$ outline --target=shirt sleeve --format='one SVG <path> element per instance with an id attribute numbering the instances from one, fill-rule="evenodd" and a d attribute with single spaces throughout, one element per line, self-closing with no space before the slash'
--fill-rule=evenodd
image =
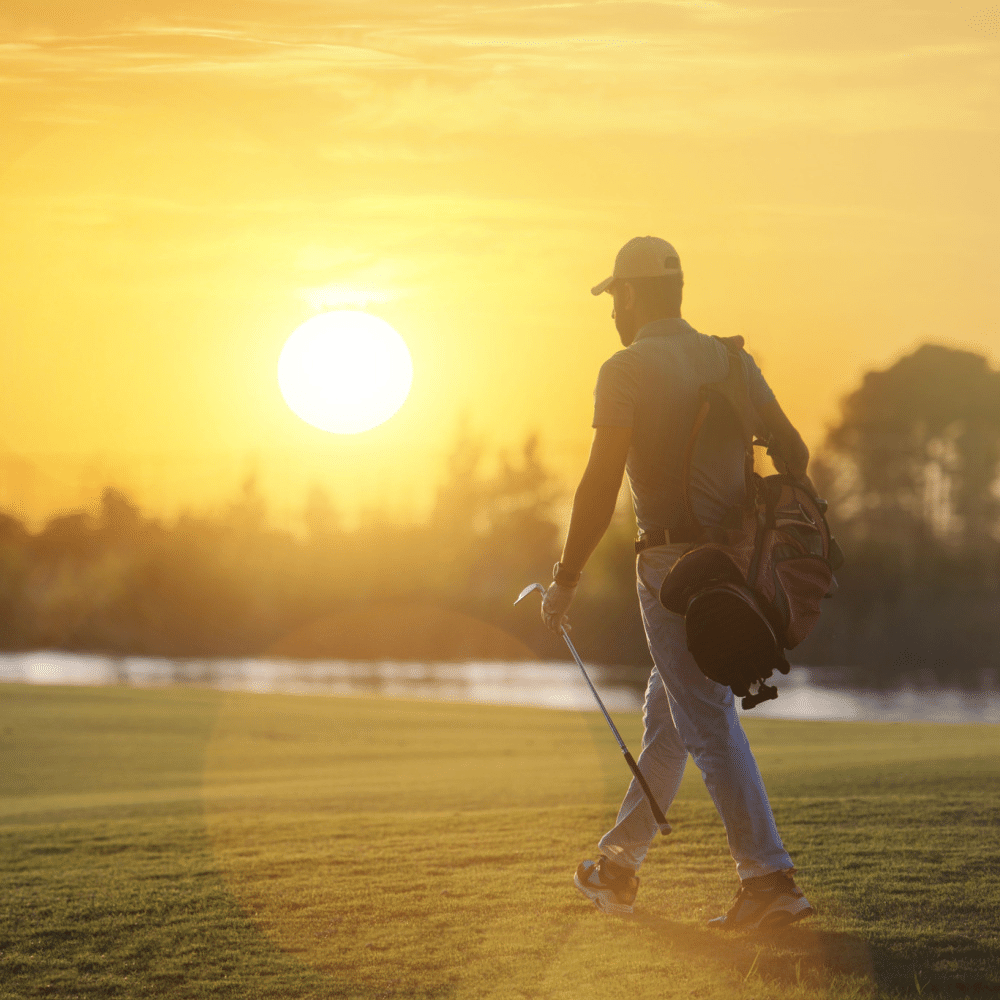
<path id="1" fill-rule="evenodd" d="M 749 394 L 753 406 L 759 410 L 761 406 L 775 400 L 775 395 L 767 383 L 759 368 L 750 354 L 744 351 L 740 353 L 743 360 Z"/>
<path id="2" fill-rule="evenodd" d="M 593 427 L 606 426 L 628 428 L 633 428 L 638 388 L 635 373 L 631 372 L 630 358 L 627 351 L 620 351 L 607 360 L 601 367 L 594 392 L 594 410 Z"/>

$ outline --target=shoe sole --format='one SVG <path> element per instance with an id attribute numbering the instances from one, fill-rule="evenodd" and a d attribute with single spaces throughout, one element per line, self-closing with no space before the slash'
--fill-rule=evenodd
<path id="1" fill-rule="evenodd" d="M 763 912 L 758 920 L 746 920 L 731 926 L 726 923 L 726 917 L 716 917 L 708 921 L 708 926 L 721 931 L 732 933 L 736 931 L 769 931 L 778 930 L 805 918 L 813 916 L 816 912 L 804 896 L 800 896 L 784 909 L 776 909 Z"/>
<path id="2" fill-rule="evenodd" d="M 770 931 L 783 928 L 813 915 L 815 911 L 810 904 L 803 909 L 796 912 L 781 911 L 765 915 L 763 919 L 757 923 L 753 929 Z"/>
<path id="3" fill-rule="evenodd" d="M 761 930 L 766 931 L 779 930 L 808 917 L 815 915 L 815 909 L 803 898 L 801 908 L 794 910 L 785 909 L 768 912 L 755 922 L 743 922 L 730 927 L 725 924 L 725 917 L 714 918 L 708 922 L 711 927 L 728 932 Z"/>
<path id="4" fill-rule="evenodd" d="M 621 916 L 632 915 L 634 908 L 630 905 L 622 904 L 614 901 L 611 892 L 607 890 L 596 890 L 580 881 L 579 877 L 574 875 L 574 886 L 602 912 Z"/>

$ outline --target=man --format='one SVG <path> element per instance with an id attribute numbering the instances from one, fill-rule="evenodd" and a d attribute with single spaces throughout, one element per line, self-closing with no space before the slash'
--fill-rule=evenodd
<path id="1" fill-rule="evenodd" d="M 682 494 L 683 458 L 697 413 L 699 386 L 724 378 L 730 362 L 724 343 L 693 330 L 680 316 L 683 276 L 677 253 L 668 242 L 654 237 L 639 237 L 626 244 L 616 257 L 613 275 L 592 289 L 594 296 L 608 291 L 614 300 L 613 319 L 624 348 L 602 365 L 595 390 L 594 438 L 588 463 L 576 493 L 566 544 L 542 604 L 543 619 L 554 632 L 563 624 L 585 564 L 610 524 L 623 475 L 627 469 L 639 531 L 636 545 L 638 590 L 645 631 L 654 664 L 645 697 L 643 750 L 637 762 L 659 805 L 666 811 L 678 790 L 688 754 L 694 757 L 723 821 L 741 885 L 729 913 L 710 922 L 728 931 L 787 923 L 812 914 L 812 908 L 792 877 L 795 868 L 778 835 L 761 776 L 736 712 L 732 690 L 704 677 L 686 647 L 684 619 L 665 610 L 658 600 L 659 587 L 672 565 L 695 541 Z M 600 859 L 581 862 L 574 879 L 577 888 L 607 913 L 630 914 L 639 883 L 637 872 L 658 829 L 638 781 L 632 780 L 614 827 L 599 841 Z M 727 510 L 745 501 L 744 444 L 724 415 L 710 416 L 699 436 L 690 474 L 692 508 L 701 525 L 720 525 Z M 752 402 L 783 458 L 775 461 L 781 472 L 804 478 L 809 456 L 803 440 L 782 411 L 751 356 L 739 352 Z"/>

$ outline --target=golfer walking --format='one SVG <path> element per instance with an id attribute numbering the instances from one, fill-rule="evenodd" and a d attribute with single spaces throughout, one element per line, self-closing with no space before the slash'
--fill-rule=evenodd
<path id="1" fill-rule="evenodd" d="M 667 572 L 693 542 L 681 487 L 684 454 L 698 410 L 700 385 L 724 379 L 730 362 L 725 344 L 694 329 L 680 316 L 683 276 L 677 252 L 665 240 L 646 236 L 630 240 L 617 255 L 612 276 L 591 289 L 595 296 L 607 292 L 614 297 L 613 319 L 624 349 L 613 355 L 600 369 L 595 392 L 593 449 L 576 493 L 566 544 L 542 603 L 543 620 L 556 633 L 563 624 L 588 559 L 610 524 L 624 472 L 628 475 L 637 521 L 637 585 L 645 631 L 654 665 L 645 695 L 643 748 L 637 764 L 664 811 L 676 796 L 688 755 L 693 757 L 723 821 L 741 885 L 729 912 L 710 922 L 727 930 L 786 924 L 814 912 L 792 877 L 795 868 L 778 834 L 759 770 L 736 713 L 733 692 L 703 676 L 686 647 L 684 619 L 663 609 L 657 594 Z M 639 882 L 638 873 L 658 827 L 639 782 L 632 780 L 614 826 L 599 842 L 600 857 L 580 863 L 574 879 L 577 888 L 607 913 L 631 913 Z M 691 502 L 698 521 L 705 526 L 720 525 L 728 510 L 745 502 L 744 442 L 719 408 L 702 429 L 691 467 Z M 804 477 L 809 456 L 803 440 L 785 416 L 751 356 L 740 351 L 752 403 L 785 459 L 778 471 Z"/>

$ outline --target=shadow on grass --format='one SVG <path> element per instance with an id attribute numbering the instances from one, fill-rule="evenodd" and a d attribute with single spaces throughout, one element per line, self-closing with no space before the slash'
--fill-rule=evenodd
<path id="1" fill-rule="evenodd" d="M 698 962 L 723 966 L 746 981 L 754 977 L 792 987 L 808 982 L 815 986 L 835 978 L 848 977 L 874 985 L 877 981 L 876 967 L 870 946 L 857 935 L 792 927 L 769 933 L 730 933 L 694 927 L 645 913 L 635 915 L 634 921 L 675 944 Z"/>
<path id="2" fill-rule="evenodd" d="M 939 934 L 921 939 L 919 951 L 907 951 L 878 942 L 870 944 L 877 985 L 889 995 L 932 997 L 977 997 L 981 1000 L 1000 1000 L 1000 954 L 995 946 L 960 934 Z"/>
<path id="3" fill-rule="evenodd" d="M 806 923 L 770 932 L 731 934 L 697 928 L 648 913 L 637 913 L 631 920 L 674 943 L 695 961 L 722 967 L 749 983 L 753 978 L 792 989 L 803 986 L 819 996 L 828 991 L 849 995 L 888 997 L 977 997 L 981 1000 L 1000 1000 L 1000 953 L 982 942 L 958 935 L 947 935 L 925 943 L 920 953 L 908 953 L 887 943 L 868 941 L 856 933 L 815 929 Z M 942 971 L 942 967 L 955 967 L 954 973 Z"/>

